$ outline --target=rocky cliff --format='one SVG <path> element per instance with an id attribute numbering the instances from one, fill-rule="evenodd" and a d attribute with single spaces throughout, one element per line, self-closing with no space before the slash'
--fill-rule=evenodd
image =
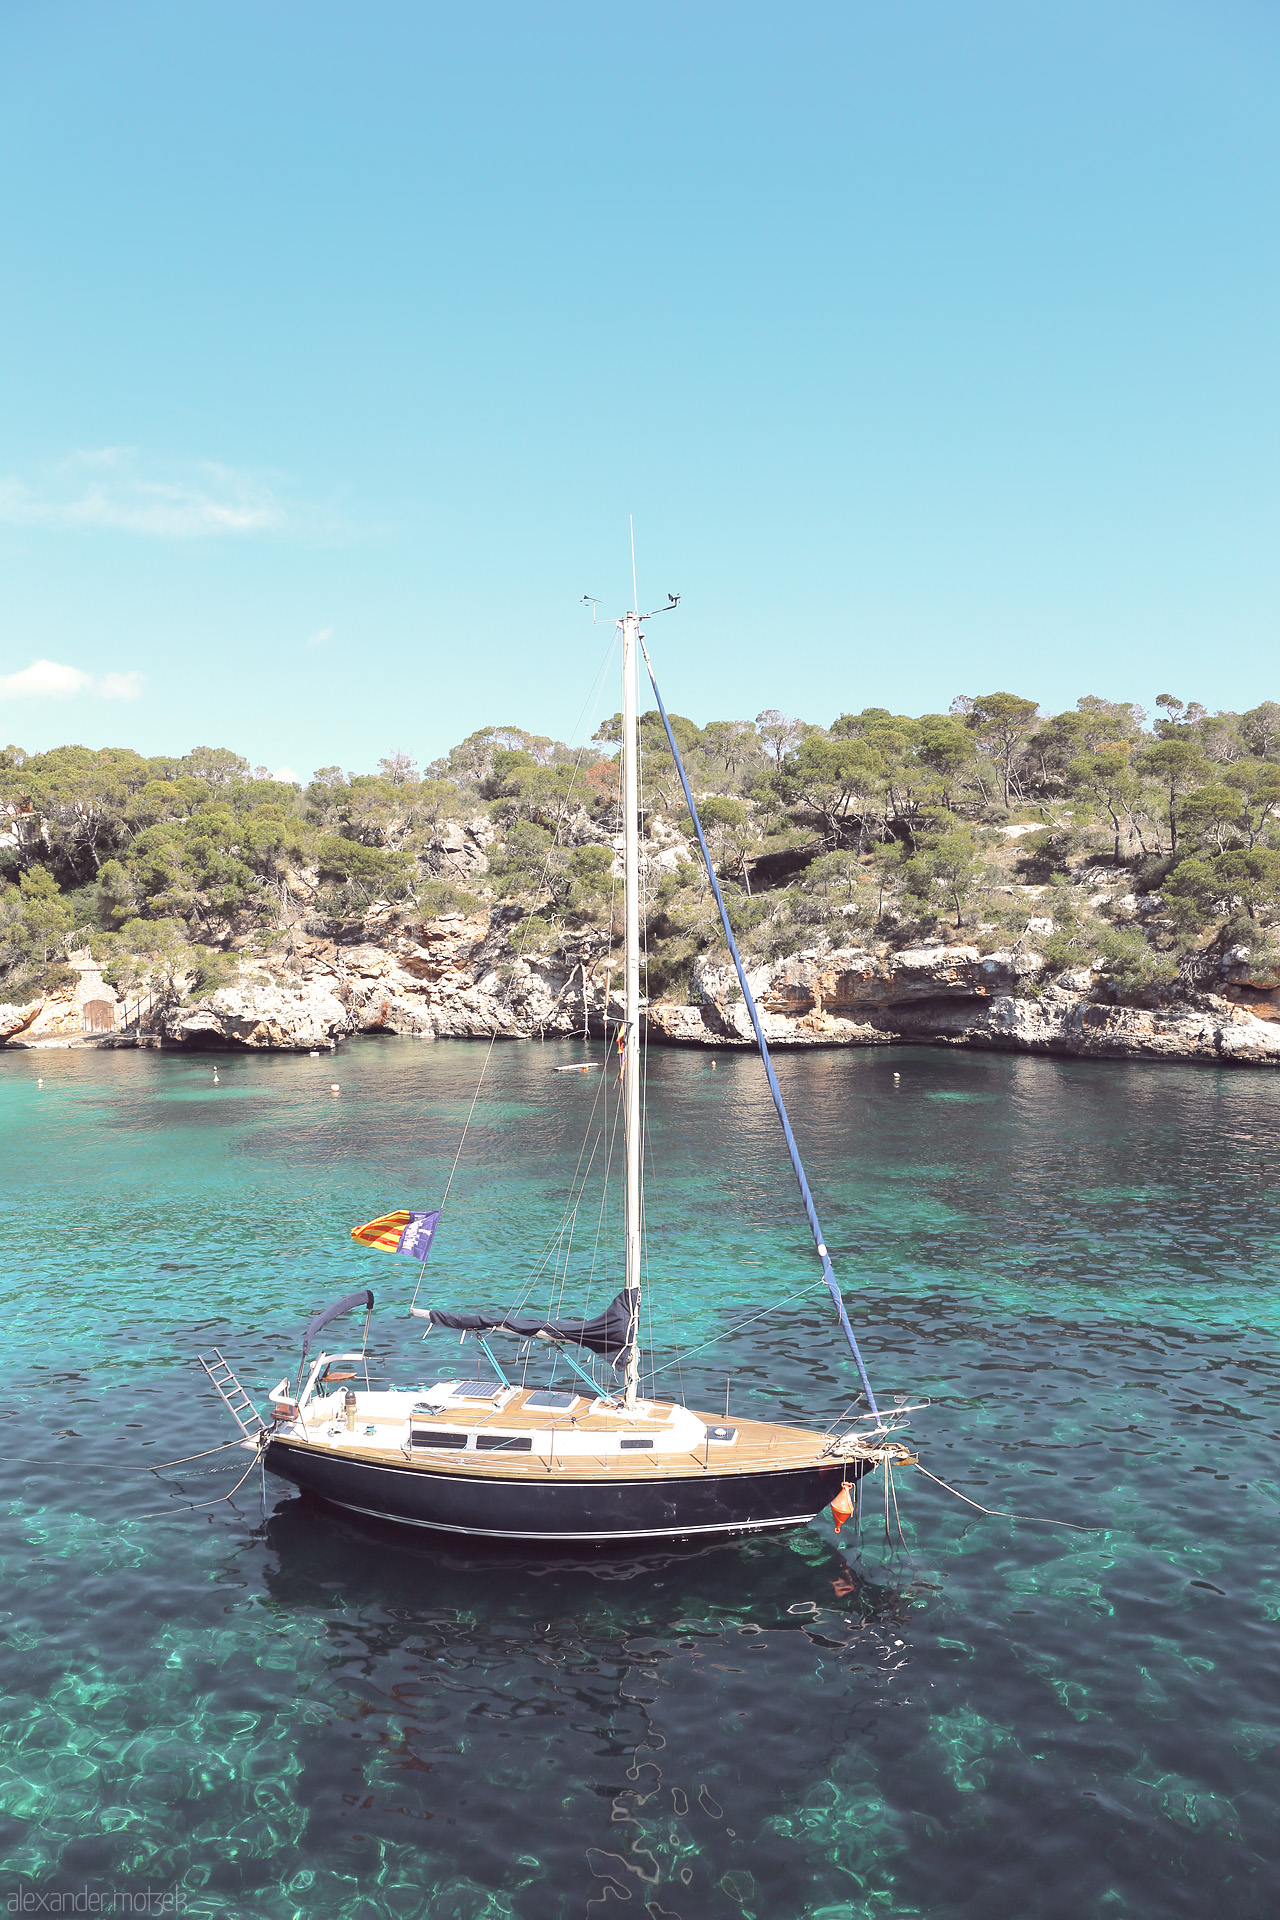
<path id="1" fill-rule="evenodd" d="M 912 949 L 840 949 L 802 953 L 747 974 L 770 1045 L 884 1044 L 898 1041 L 1110 1058 L 1208 1059 L 1259 1064 L 1280 1063 L 1280 1032 L 1274 1000 L 1264 1001 L 1265 988 L 1239 981 L 1229 992 L 1259 995 L 1249 1007 L 1222 993 L 1186 994 L 1152 1008 L 1114 1005 L 1101 997 L 1102 982 L 1088 968 L 1049 976 L 1039 955 L 1006 951 L 983 955 L 974 947 L 935 945 Z M 694 1005 L 656 1004 L 649 1009 L 650 1034 L 673 1044 L 717 1046 L 751 1044 L 749 1018 L 731 970 L 700 964 L 695 970 Z"/>
<path id="2" fill-rule="evenodd" d="M 430 1039 L 502 1036 L 517 1039 L 542 1033 L 562 1035 L 602 1029 L 609 983 L 604 939 L 584 940 L 576 952 L 550 955 L 520 952 L 520 915 L 452 912 L 424 921 L 392 908 L 322 933 L 294 932 L 277 956 L 256 962 L 239 984 L 221 989 L 199 1005 L 173 1007 L 156 1024 L 163 1041 L 179 1045 L 316 1048 L 357 1033 L 391 1032 Z"/>
<path id="3" fill-rule="evenodd" d="M 267 956 L 243 960 L 240 979 L 203 1000 L 148 1008 L 134 1025 L 96 1041 L 85 1035 L 87 996 L 110 992 L 89 972 L 77 990 L 20 1008 L 0 1008 L 0 1042 L 10 1046 L 133 1043 L 212 1048 L 319 1049 L 360 1033 L 388 1032 L 429 1038 L 597 1034 L 619 1014 L 620 968 L 598 933 L 555 955 L 520 952 L 521 921 L 516 913 L 446 913 L 424 922 L 407 910 L 383 908 L 358 921 L 291 933 Z M 885 1045 L 896 1041 L 1105 1058 L 1197 1060 L 1267 1065 L 1280 1063 L 1280 976 L 1252 973 L 1243 954 L 1228 955 L 1212 991 L 1169 994 L 1147 1006 L 1119 1005 L 1105 998 L 1105 980 L 1087 968 L 1052 974 L 1034 951 L 981 952 L 973 946 L 936 944 L 912 948 L 817 948 L 753 969 L 749 977 L 771 1046 Z M 689 1003 L 657 1000 L 646 1009 L 650 1037 L 658 1043 L 705 1048 L 751 1045 L 750 1022 L 730 968 L 698 962 Z"/>

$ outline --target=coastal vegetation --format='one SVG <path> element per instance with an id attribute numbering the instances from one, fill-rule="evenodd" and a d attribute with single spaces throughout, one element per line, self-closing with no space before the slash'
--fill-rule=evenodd
<path id="1" fill-rule="evenodd" d="M 1140 1003 L 1203 980 L 1234 950 L 1256 967 L 1274 964 L 1272 925 L 1280 918 L 1280 703 L 1223 713 L 1161 693 L 1150 718 L 1135 704 L 1086 696 L 1054 715 L 1020 694 L 958 696 L 947 712 L 908 716 L 870 707 L 818 725 L 769 709 L 750 720 L 672 721 L 745 951 L 761 961 L 822 947 L 960 940 L 986 951 L 1022 947 L 1062 970 L 1087 968 L 1104 996 Z M 11 745 L 0 756 L 0 998 L 23 1002 L 64 982 L 69 954 L 88 947 L 115 986 L 176 1000 L 206 993 L 299 928 L 340 933 L 383 905 L 412 906 L 425 918 L 456 910 L 504 914 L 539 949 L 579 951 L 607 940 L 618 910 L 615 849 L 618 801 L 617 715 L 580 751 L 515 727 L 484 727 L 426 768 L 396 750 L 369 773 L 322 767 L 305 786 L 281 782 L 226 748 L 199 748 L 179 758 L 69 746 L 33 756 Z M 720 934 L 660 720 L 651 712 L 641 722 L 646 935 L 651 993 L 682 996 L 697 957 L 718 951 Z"/>

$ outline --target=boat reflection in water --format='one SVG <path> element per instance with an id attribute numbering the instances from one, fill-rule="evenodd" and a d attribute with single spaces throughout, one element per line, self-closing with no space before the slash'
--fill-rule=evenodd
<path id="1" fill-rule="evenodd" d="M 328 1639 L 333 1664 L 323 1700 L 308 1697 L 299 1753 L 312 1812 L 308 1843 L 320 1866 L 330 1853 L 349 1863 L 410 1840 L 423 1850 L 424 1882 L 466 1860 L 473 1887 L 489 1889 L 524 1920 L 605 1910 L 592 1902 L 632 1895 L 631 1912 L 684 1916 L 734 1911 L 734 1900 L 759 1913 L 795 1912 L 794 1874 L 802 1858 L 812 1872 L 812 1783 L 826 1779 L 837 1797 L 868 1762 L 866 1737 L 875 1714 L 901 1694 L 907 1681 L 909 1595 L 867 1581 L 847 1555 L 815 1532 L 672 1549 L 536 1552 L 402 1531 L 288 1498 L 265 1525 L 267 1598 L 295 1633 L 310 1620 Z M 842 1875 L 833 1871 L 827 1899 L 837 1897 Z M 857 1846 L 884 1842 L 869 1830 Z"/>

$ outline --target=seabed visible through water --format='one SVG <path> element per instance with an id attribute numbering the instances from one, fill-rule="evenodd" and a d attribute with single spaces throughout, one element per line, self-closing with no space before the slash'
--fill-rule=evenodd
<path id="1" fill-rule="evenodd" d="M 390 1207 L 438 1200 L 476 1080 L 479 1047 L 381 1039 L 321 1057 L 219 1055 L 132 1053 L 14 1054 L 0 1063 L 0 1211 L 5 1333 L 0 1898 L 10 1911 L 67 1911 L 80 1894 L 200 1915 L 565 1920 L 609 1914 L 768 1920 L 1207 1915 L 1270 1920 L 1280 1908 L 1280 1580 L 1276 1560 L 1280 1206 L 1273 1178 L 1280 1080 L 1223 1069 L 1088 1063 L 902 1049 L 783 1056 L 779 1072 L 876 1390 L 934 1399 L 913 1429 L 925 1465 L 982 1504 L 1095 1530 L 983 1518 L 914 1473 L 897 1477 L 905 1544 L 888 1544 L 872 1486 L 860 1544 L 824 1519 L 797 1535 L 660 1554 L 530 1556 L 401 1534 L 309 1506 L 278 1481 L 191 1512 L 226 1488 L 221 1455 L 160 1482 L 147 1464 L 217 1446 L 230 1430 L 193 1360 L 216 1343 L 259 1394 L 292 1366 L 308 1315 L 355 1284 L 373 1286 L 378 1364 L 401 1385 L 453 1371 L 457 1352 L 403 1315 L 415 1271 L 351 1245 L 349 1227 Z M 818 1274 L 757 1062 L 655 1052 L 648 1068 L 650 1341 L 660 1388 L 707 1407 L 825 1422 L 853 1398 L 854 1377 Z M 497 1049 L 428 1275 L 441 1303 L 499 1305 L 559 1221 L 598 1077 L 551 1073 L 580 1052 L 567 1043 Z M 587 1276 L 595 1227 L 582 1208 L 572 1272 Z M 617 1285 L 607 1219 L 592 1298 Z M 791 1294 L 794 1303 L 736 1332 L 738 1322 Z"/>

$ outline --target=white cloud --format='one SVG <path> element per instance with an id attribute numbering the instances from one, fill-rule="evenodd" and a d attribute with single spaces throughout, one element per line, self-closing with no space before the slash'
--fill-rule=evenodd
<path id="1" fill-rule="evenodd" d="M 64 699 L 84 694 L 110 699 L 132 699 L 140 695 L 145 677 L 136 671 L 95 676 L 69 665 L 40 658 L 27 667 L 9 675 L 0 675 L 0 699 Z"/>
<path id="2" fill-rule="evenodd" d="M 315 647 L 323 644 L 329 640 L 333 635 L 334 630 L 332 626 L 325 626 L 308 637 L 306 644 L 310 647 Z"/>
<path id="3" fill-rule="evenodd" d="M 300 777 L 292 768 L 285 766 L 275 771 L 271 776 L 274 781 L 290 784 L 300 784 Z"/>
<path id="4" fill-rule="evenodd" d="M 140 695 L 146 677 L 135 669 L 124 673 L 109 672 L 95 683 L 93 690 L 102 697 L 109 699 L 132 700 Z"/>
<path id="5" fill-rule="evenodd" d="M 73 667 L 42 659 L 13 674 L 0 676 L 0 698 L 18 699 L 33 698 L 66 698 L 87 690 L 91 683 L 91 676 Z"/>
<path id="6" fill-rule="evenodd" d="M 36 484 L 15 476 L 0 476 L 0 522 L 44 530 L 116 530 L 165 538 L 198 538 L 253 534 L 283 528 L 292 518 L 282 501 L 262 477 L 207 461 L 167 462 L 145 461 L 136 448 L 103 448 L 80 451 L 47 471 Z"/>

